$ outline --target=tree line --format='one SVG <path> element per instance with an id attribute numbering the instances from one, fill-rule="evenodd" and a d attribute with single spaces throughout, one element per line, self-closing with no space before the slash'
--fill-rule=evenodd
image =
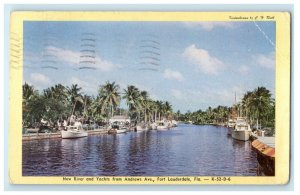
<path id="1" fill-rule="evenodd" d="M 189 111 L 183 114 L 179 111 L 173 113 L 172 105 L 167 101 L 160 101 L 151 99 L 148 92 L 137 88 L 136 86 L 130 85 L 126 88 L 121 90 L 119 85 L 114 82 L 107 81 L 105 84 L 99 86 L 98 92 L 96 96 L 90 96 L 82 92 L 82 88 L 75 84 L 69 86 L 65 86 L 58 84 L 48 88 L 40 92 L 31 85 L 27 83 L 23 84 L 23 127 L 32 127 L 42 119 L 55 123 L 57 120 L 66 119 L 72 115 L 81 116 L 84 120 L 84 122 L 91 121 L 99 123 L 105 122 L 114 115 L 119 114 L 126 115 L 130 117 L 132 121 L 140 122 L 142 121 L 147 122 L 161 120 L 164 118 L 187 122 L 191 121 L 195 124 L 224 124 L 231 118 L 239 116 L 246 117 L 252 126 L 261 127 L 269 127 L 274 129 L 275 121 L 275 102 L 269 90 L 264 87 L 258 87 L 252 91 L 246 92 L 240 102 L 236 103 L 232 106 L 218 106 L 214 108 L 209 107 L 205 110 L 200 110 L 193 112 Z M 126 102 L 128 109 L 124 109 L 120 108 L 121 98 Z"/>
<path id="2" fill-rule="evenodd" d="M 204 111 L 200 110 L 193 112 L 188 111 L 187 113 L 181 114 L 179 110 L 175 115 L 178 120 L 187 122 L 190 121 L 196 124 L 223 124 L 227 122 L 230 118 L 241 117 L 246 117 L 248 121 L 253 127 L 258 128 L 262 128 L 268 127 L 274 129 L 275 123 L 275 100 L 273 99 L 270 91 L 264 87 L 258 87 L 252 91 L 249 91 L 244 94 L 240 102 L 235 103 L 232 107 L 218 105 L 216 108 L 209 107 Z"/>
<path id="3" fill-rule="evenodd" d="M 41 91 L 26 83 L 23 84 L 23 100 L 22 104 L 23 114 L 23 127 L 35 127 L 43 119 L 54 125 L 57 120 L 67 120 L 72 114 L 82 118 L 84 122 L 88 122 L 105 123 L 110 118 L 116 114 L 124 114 L 130 117 L 133 121 L 138 122 L 144 121 L 144 122 L 160 120 L 164 118 L 170 118 L 172 115 L 172 105 L 167 101 L 157 101 L 150 99 L 148 91 L 141 90 L 131 84 L 125 89 L 121 90 L 119 85 L 114 82 L 107 81 L 105 84 L 99 86 L 97 96 L 89 96 L 82 91 L 82 88 L 75 84 L 68 86 L 57 84 Z M 120 108 L 121 99 L 125 100 L 129 110 Z"/>

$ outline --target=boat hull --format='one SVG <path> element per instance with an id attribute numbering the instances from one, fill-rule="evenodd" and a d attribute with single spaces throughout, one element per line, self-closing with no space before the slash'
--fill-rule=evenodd
<path id="1" fill-rule="evenodd" d="M 233 128 L 228 127 L 228 129 L 227 134 L 230 135 L 232 134 Z"/>
<path id="2" fill-rule="evenodd" d="M 139 125 L 136 126 L 136 131 L 144 131 L 149 129 L 147 127 L 143 127 Z"/>
<path id="3" fill-rule="evenodd" d="M 116 132 L 117 134 L 126 133 L 127 131 L 127 129 L 117 129 Z"/>
<path id="4" fill-rule="evenodd" d="M 61 131 L 61 135 L 63 139 L 70 139 L 83 137 L 87 137 L 88 135 L 88 133 L 83 131 Z"/>
<path id="5" fill-rule="evenodd" d="M 161 131 L 165 131 L 169 129 L 167 126 L 157 126 L 157 130 Z"/>
<path id="6" fill-rule="evenodd" d="M 232 138 L 237 139 L 235 140 L 248 141 L 250 137 L 250 132 L 252 131 L 243 131 L 245 130 L 240 131 L 236 130 L 232 130 L 231 132 Z"/>
<path id="7" fill-rule="evenodd" d="M 151 130 L 157 130 L 157 126 L 154 122 L 152 125 L 151 123 Z"/>
<path id="8" fill-rule="evenodd" d="M 227 130 L 228 135 L 231 135 L 232 133 L 233 130 L 234 132 L 235 126 L 233 125 L 228 125 L 227 129 L 228 127 L 228 132 Z"/>

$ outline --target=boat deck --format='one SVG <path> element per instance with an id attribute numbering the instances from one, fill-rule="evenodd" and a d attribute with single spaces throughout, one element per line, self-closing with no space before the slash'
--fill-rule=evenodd
<path id="1" fill-rule="evenodd" d="M 275 159 L 275 137 L 262 137 L 258 136 L 257 139 L 252 142 L 252 147 L 260 154 L 266 157 L 267 158 Z"/>
<path id="2" fill-rule="evenodd" d="M 261 137 L 259 136 L 257 137 L 258 141 L 259 141 L 264 144 L 270 147 L 275 148 L 275 137 Z"/>

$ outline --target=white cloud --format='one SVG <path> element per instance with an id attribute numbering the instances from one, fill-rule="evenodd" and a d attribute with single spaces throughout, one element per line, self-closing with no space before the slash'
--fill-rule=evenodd
<path id="1" fill-rule="evenodd" d="M 183 94 L 180 90 L 174 89 L 172 89 L 171 92 L 171 94 L 174 98 L 179 99 L 179 100 L 184 98 Z"/>
<path id="2" fill-rule="evenodd" d="M 81 52 L 78 52 L 74 51 L 60 48 L 52 46 L 49 46 L 45 49 L 48 55 L 49 54 L 55 56 L 57 59 L 67 63 L 75 65 L 79 65 Z M 114 69 L 114 68 L 118 66 L 109 61 L 103 60 L 101 57 L 97 56 L 95 58 L 95 64 L 89 64 L 89 67 L 95 68 L 100 70 L 103 71 L 109 71 Z"/>
<path id="3" fill-rule="evenodd" d="M 196 65 L 197 69 L 207 74 L 212 74 L 216 75 L 217 74 L 227 66 L 222 62 L 222 61 L 215 57 L 210 55 L 208 51 L 200 48 L 198 48 L 193 44 L 186 48 L 183 54 L 183 56 L 187 58 L 189 61 L 195 65 Z"/>
<path id="4" fill-rule="evenodd" d="M 166 69 L 163 74 L 164 78 L 170 79 L 174 79 L 178 81 L 183 81 L 184 79 L 184 78 L 180 72 L 171 70 L 172 69 Z"/>
<path id="5" fill-rule="evenodd" d="M 82 88 L 83 91 L 94 94 L 95 93 L 97 92 L 97 87 L 96 82 L 90 81 L 85 81 L 79 78 L 75 77 L 71 77 L 71 80 L 70 78 L 69 84 L 78 84 L 78 86 Z"/>
<path id="6" fill-rule="evenodd" d="M 227 28 L 234 28 L 234 24 L 231 22 L 184 22 L 186 26 L 191 27 L 200 27 L 205 30 L 208 31 L 214 30 L 213 29 L 218 27 Z"/>
<path id="7" fill-rule="evenodd" d="M 241 84 L 238 84 L 228 88 L 224 87 L 223 89 L 216 90 L 212 90 L 210 86 L 205 86 L 200 90 L 194 90 L 188 89 L 183 92 L 186 101 L 191 103 L 194 105 L 200 105 L 198 106 L 203 108 L 201 109 L 206 109 L 208 106 L 215 107 L 219 105 L 230 106 L 232 106 L 235 102 L 235 95 L 236 97 L 237 102 L 241 100 L 242 96 L 245 92 L 245 86 Z"/>
<path id="8" fill-rule="evenodd" d="M 265 55 L 261 54 L 256 54 L 258 55 L 253 56 L 253 60 L 254 59 L 256 63 L 262 67 L 269 69 L 274 69 L 275 67 L 275 53 L 273 52 L 270 53 Z"/>
<path id="9" fill-rule="evenodd" d="M 41 84 L 48 84 L 50 83 L 50 79 L 46 76 L 40 73 L 32 73 L 30 74 L 30 78 L 34 83 Z"/>
<path id="10" fill-rule="evenodd" d="M 89 83 L 80 79 L 76 77 L 71 77 L 70 82 L 70 84 L 77 84 L 81 87 L 88 87 L 89 85 Z"/>
<path id="11" fill-rule="evenodd" d="M 249 67 L 245 65 L 241 65 L 238 69 L 239 73 L 243 74 L 247 74 L 249 72 L 250 68 Z"/>

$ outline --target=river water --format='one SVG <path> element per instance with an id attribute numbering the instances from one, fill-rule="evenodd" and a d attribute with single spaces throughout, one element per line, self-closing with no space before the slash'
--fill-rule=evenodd
<path id="1" fill-rule="evenodd" d="M 192 125 L 180 124 L 179 126 L 167 131 L 156 131 L 130 132 L 125 134 L 109 135 L 93 135 L 88 137 L 75 139 L 53 139 L 26 141 L 23 142 L 23 176 L 214 176 L 218 175 L 223 176 L 253 176 L 258 175 L 258 164 L 256 158 L 256 154 L 251 148 L 251 142 L 236 141 L 227 135 L 227 128 L 208 125 Z"/>

